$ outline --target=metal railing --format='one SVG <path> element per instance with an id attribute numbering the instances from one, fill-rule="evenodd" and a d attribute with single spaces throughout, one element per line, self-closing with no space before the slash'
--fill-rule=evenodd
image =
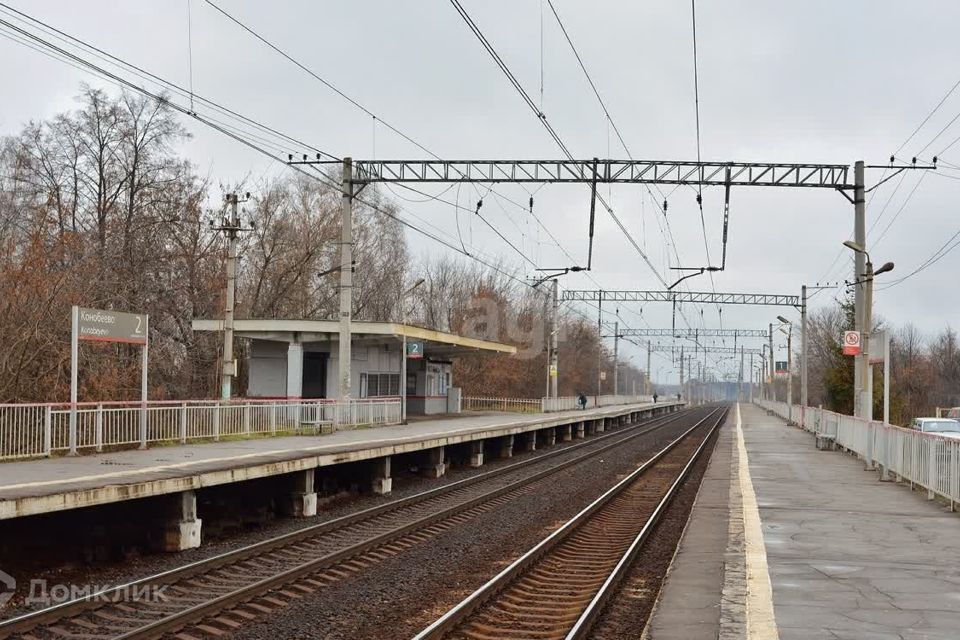
<path id="1" fill-rule="evenodd" d="M 464 396 L 461 400 L 461 407 L 463 411 L 493 411 L 527 413 L 538 413 L 542 411 L 540 399 L 534 399 L 499 397 L 476 397 Z"/>
<path id="2" fill-rule="evenodd" d="M 586 395 L 587 403 L 585 408 L 593 408 L 618 405 L 631 404 L 648 403 L 652 402 L 652 396 L 636 395 L 602 395 L 598 397 L 591 395 Z M 549 398 L 542 398 L 542 412 L 550 412 L 580 409 L 577 396 L 565 396 L 567 397 Z"/>
<path id="3" fill-rule="evenodd" d="M 277 435 L 295 435 L 358 428 L 366 426 L 397 424 L 401 422 L 401 402 L 398 397 L 341 402 L 322 400 L 261 400 L 255 399 L 134 402 L 126 403 L 78 403 L 74 409 L 69 403 L 39 404 L 0 404 L 0 460 L 48 456 L 56 452 L 88 450 L 101 451 L 105 448 L 147 447 L 150 443 L 250 438 Z M 76 426 L 71 430 L 71 415 Z"/>
<path id="4" fill-rule="evenodd" d="M 759 400 L 756 404 L 784 418 L 791 412 L 799 426 L 821 438 L 834 441 L 836 445 L 863 460 L 868 469 L 880 468 L 881 479 L 893 474 L 894 478 L 926 489 L 931 500 L 938 496 L 947 501 L 953 510 L 960 499 L 960 441 L 940 435 L 873 421 L 812 407 L 802 408 L 798 404 L 790 408 L 784 403 Z"/>
<path id="5" fill-rule="evenodd" d="M 528 413 L 565 411 L 580 409 L 577 396 L 569 396 L 554 398 L 542 398 L 538 399 L 495 397 L 473 397 L 463 396 L 462 401 L 462 410 L 467 411 L 498 411 Z M 597 396 L 588 396 L 586 408 L 593 408 L 629 404 L 652 403 L 652 397 L 641 395 L 599 395 L 599 405 Z"/>

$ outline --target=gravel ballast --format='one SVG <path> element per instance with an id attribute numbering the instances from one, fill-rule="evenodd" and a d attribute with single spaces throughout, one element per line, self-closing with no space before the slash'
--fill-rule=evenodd
<path id="1" fill-rule="evenodd" d="M 248 623 L 234 637 L 245 640 L 287 638 L 409 638 L 442 614 L 643 462 L 682 431 L 681 427 L 672 425 L 553 476 L 535 491 L 527 492 L 503 507 L 484 513 L 462 526 L 457 526 L 408 551 L 301 598 L 269 615 Z"/>
<path id="2" fill-rule="evenodd" d="M 201 548 L 173 554 L 131 554 L 119 561 L 92 563 L 77 562 L 51 567 L 44 565 L 42 557 L 25 558 L 21 566 L 3 566 L 4 570 L 17 578 L 17 589 L 14 599 L 0 610 L 0 619 L 12 617 L 40 606 L 27 607 L 24 602 L 32 580 L 45 580 L 48 585 L 104 585 L 125 583 L 224 553 L 228 551 L 371 507 L 380 505 L 501 467 L 522 460 L 539 457 L 544 453 L 566 448 L 581 441 L 557 445 L 531 453 L 517 451 L 515 456 L 508 460 L 492 459 L 480 468 L 454 467 L 440 480 L 430 480 L 400 472 L 394 480 L 394 490 L 390 496 L 351 493 L 340 495 L 339 499 L 324 506 L 318 517 L 307 519 L 268 519 L 251 526 L 222 533 L 214 537 L 207 535 Z"/>

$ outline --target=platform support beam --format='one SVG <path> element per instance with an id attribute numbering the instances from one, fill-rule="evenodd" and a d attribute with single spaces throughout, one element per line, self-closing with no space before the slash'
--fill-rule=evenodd
<path id="1" fill-rule="evenodd" d="M 317 494 L 315 490 L 315 468 L 292 473 L 292 492 L 287 496 L 284 509 L 287 514 L 294 517 L 311 517 L 317 515 Z"/>
<path id="2" fill-rule="evenodd" d="M 513 454 L 514 436 L 512 435 L 502 436 L 500 440 L 500 446 L 499 457 L 502 459 L 511 458 Z"/>
<path id="3" fill-rule="evenodd" d="M 543 441 L 545 446 L 551 446 L 555 445 L 556 441 L 556 428 L 550 428 L 542 430 L 543 437 Z"/>
<path id="4" fill-rule="evenodd" d="M 373 466 L 371 484 L 371 490 L 374 494 L 383 495 L 389 494 L 392 490 L 391 458 L 389 455 L 373 460 Z"/>
<path id="5" fill-rule="evenodd" d="M 192 490 L 187 490 L 171 496 L 173 500 L 170 511 L 170 516 L 164 527 L 162 546 L 163 551 L 176 552 L 199 547 L 201 543 L 201 531 L 202 521 L 198 518 L 196 493 Z"/>
<path id="6" fill-rule="evenodd" d="M 445 453 L 445 448 L 441 446 L 435 448 L 429 449 L 424 452 L 426 459 L 421 471 L 421 475 L 428 478 L 437 478 L 442 477 L 445 473 L 446 468 Z"/>
<path id="7" fill-rule="evenodd" d="M 482 466 L 484 463 L 484 440 L 474 440 L 469 443 L 469 452 L 468 467 L 475 468 Z"/>

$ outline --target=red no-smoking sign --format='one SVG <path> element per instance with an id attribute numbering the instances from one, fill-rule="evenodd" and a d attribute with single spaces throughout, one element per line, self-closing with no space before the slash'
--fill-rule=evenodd
<path id="1" fill-rule="evenodd" d="M 859 331 L 845 331 L 843 338 L 843 355 L 859 355 L 861 351 L 861 336 Z"/>

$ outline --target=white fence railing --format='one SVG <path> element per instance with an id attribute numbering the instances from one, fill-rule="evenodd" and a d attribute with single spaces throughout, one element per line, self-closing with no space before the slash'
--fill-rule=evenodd
<path id="1" fill-rule="evenodd" d="M 73 411 L 69 404 L 0 404 L 0 460 L 45 456 L 55 452 L 139 446 L 143 447 L 156 442 L 180 442 L 312 433 L 374 425 L 397 424 L 401 422 L 401 400 L 393 397 L 343 402 L 322 400 L 266 400 L 248 399 L 225 401 L 212 400 L 135 403 L 79 403 Z"/>
<path id="2" fill-rule="evenodd" d="M 598 397 L 593 395 L 586 395 L 587 404 L 585 408 L 593 408 L 618 405 L 648 403 L 652 402 L 652 396 L 634 395 L 602 395 Z M 549 398 L 542 398 L 542 412 L 548 412 L 580 409 L 577 396 L 565 396 L 567 397 Z"/>
<path id="3" fill-rule="evenodd" d="M 540 399 L 533 399 L 498 397 L 473 397 L 465 396 L 461 398 L 461 408 L 465 411 L 493 411 L 527 413 L 538 413 L 542 411 Z"/>
<path id="4" fill-rule="evenodd" d="M 791 414 L 798 425 L 820 437 L 833 440 L 838 446 L 856 455 L 870 468 L 879 467 L 883 474 L 893 474 L 898 481 L 904 481 L 926 489 L 930 499 L 939 496 L 948 501 L 953 508 L 960 499 L 960 441 L 935 434 L 864 419 L 808 406 L 805 410 L 797 404 L 790 407 L 781 402 L 757 401 L 758 405 L 784 418 Z"/>
<path id="5" fill-rule="evenodd" d="M 530 413 L 563 411 L 579 409 L 578 398 L 574 396 L 535 399 L 496 397 L 473 397 L 463 396 L 462 401 L 462 410 L 467 411 L 496 411 Z M 599 395 L 599 405 L 597 396 L 588 396 L 586 408 L 592 408 L 629 404 L 652 403 L 652 396 L 614 395 Z"/>

